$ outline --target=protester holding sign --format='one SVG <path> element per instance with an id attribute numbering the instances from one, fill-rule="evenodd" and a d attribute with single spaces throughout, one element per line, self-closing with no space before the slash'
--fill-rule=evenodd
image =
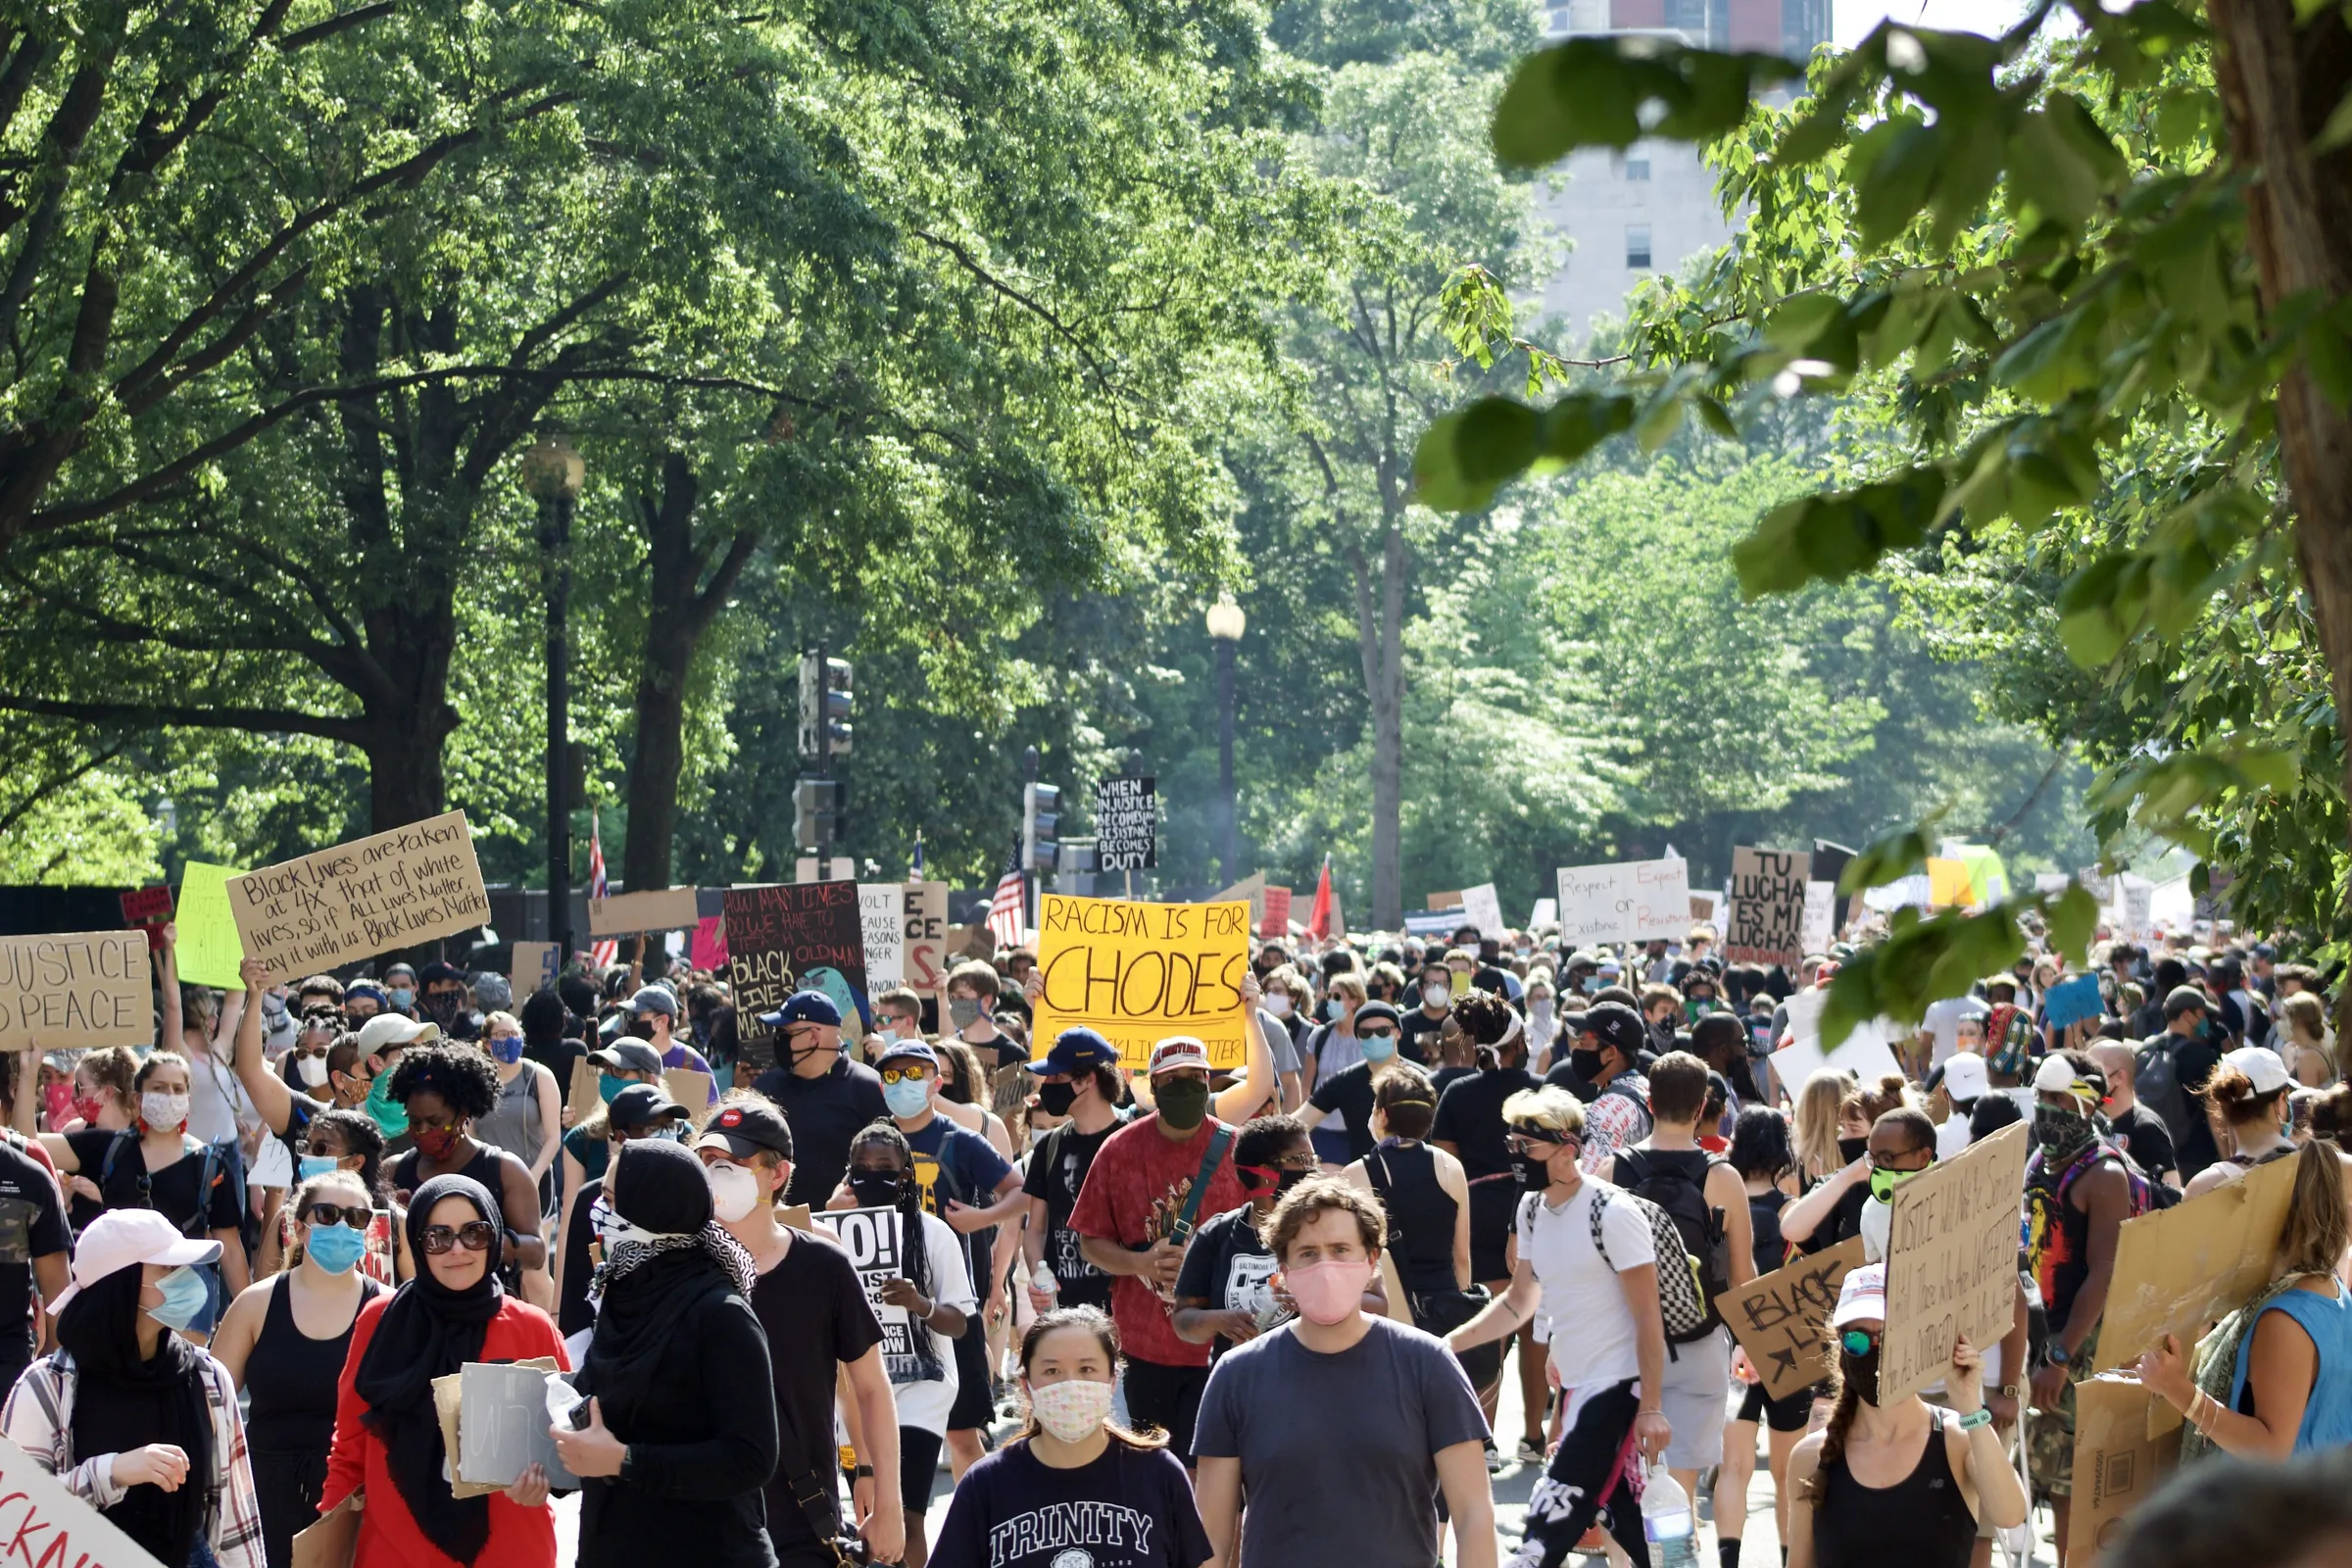
<path id="1" fill-rule="evenodd" d="M 186 1238 L 158 1213 L 132 1209 L 103 1215 L 80 1239 L 72 1283 L 53 1304 L 59 1348 L 25 1370 L 0 1407 L 0 1432 L 158 1560 L 174 1568 L 264 1568 L 262 1529 L 234 1385 L 222 1364 L 179 1335 L 206 1303 L 207 1287 L 194 1269 L 219 1259 L 219 1244 Z"/>

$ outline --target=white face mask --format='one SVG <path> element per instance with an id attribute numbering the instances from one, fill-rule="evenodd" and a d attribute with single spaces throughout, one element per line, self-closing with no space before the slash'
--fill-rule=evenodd
<path id="1" fill-rule="evenodd" d="M 1450 1000 L 1450 987 L 1445 982 L 1425 982 L 1422 988 L 1422 1001 L 1425 1005 L 1444 1005 Z"/>
<path id="2" fill-rule="evenodd" d="M 706 1176 L 712 1193 L 714 1212 L 722 1222 L 738 1221 L 754 1210 L 759 1199 L 760 1173 L 754 1169 L 732 1164 L 706 1165 Z"/>
<path id="3" fill-rule="evenodd" d="M 185 1093 L 173 1094 L 148 1090 L 141 1095 L 141 1116 L 149 1127 L 166 1130 L 178 1128 L 188 1121 L 191 1098 Z"/>
<path id="4" fill-rule="evenodd" d="M 1102 1427 L 1113 1407 L 1113 1384 L 1073 1377 L 1058 1383 L 1033 1387 L 1029 1391 L 1030 1404 L 1042 1428 L 1062 1443 L 1079 1443 Z"/>
<path id="5" fill-rule="evenodd" d="M 305 1054 L 300 1059 L 297 1065 L 298 1076 L 306 1087 L 317 1088 L 324 1085 L 328 1079 L 328 1069 L 323 1056 Z"/>
<path id="6" fill-rule="evenodd" d="M 1292 1003 L 1288 995 L 1283 993 L 1268 993 L 1264 1000 L 1266 1009 L 1278 1018 L 1288 1017 L 1292 1011 Z"/>

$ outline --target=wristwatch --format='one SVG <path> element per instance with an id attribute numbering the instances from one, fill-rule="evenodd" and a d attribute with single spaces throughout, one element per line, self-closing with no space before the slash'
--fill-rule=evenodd
<path id="1" fill-rule="evenodd" d="M 2061 1341 L 2054 1339 L 2047 1346 L 2045 1353 L 2045 1362 L 2052 1365 L 2065 1366 L 2069 1364 L 2070 1356 Z"/>

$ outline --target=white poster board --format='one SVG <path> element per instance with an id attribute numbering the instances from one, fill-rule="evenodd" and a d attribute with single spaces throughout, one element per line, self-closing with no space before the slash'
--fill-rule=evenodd
<path id="1" fill-rule="evenodd" d="M 1802 942 L 1806 955 L 1826 954 L 1836 935 L 1836 914 L 1837 891 L 1835 882 L 1809 880 L 1806 885 Z"/>
<path id="2" fill-rule="evenodd" d="M 1902 1068 L 1890 1043 L 1901 1037 L 1897 1026 L 1884 1017 L 1859 1026 L 1833 1052 L 1824 1052 L 1819 1024 L 1830 993 L 1825 988 L 1797 992 L 1787 1000 L 1788 1040 L 1768 1059 L 1792 1102 L 1813 1073 L 1827 1066 L 1854 1073 L 1865 1083 L 1872 1083 L 1888 1074 L 1902 1075 Z"/>
<path id="3" fill-rule="evenodd" d="M 1507 935 L 1500 908 L 1496 888 L 1492 882 L 1462 890 L 1463 907 L 1467 921 L 1477 926 L 1483 938 L 1499 941 Z"/>
<path id="4" fill-rule="evenodd" d="M 884 1302 L 879 1292 L 883 1282 L 907 1276 L 902 1214 L 895 1208 L 862 1208 L 811 1212 L 811 1219 L 834 1233 L 850 1255 L 884 1337 L 881 1347 L 885 1368 L 894 1383 L 909 1382 L 915 1373 L 917 1349 L 907 1309 Z"/>
<path id="5" fill-rule="evenodd" d="M 858 891 L 865 953 L 867 993 L 875 995 L 904 983 L 906 935 L 903 884 L 859 884 Z"/>
<path id="6" fill-rule="evenodd" d="M 162 1568 L 158 1561 L 89 1504 L 83 1502 L 13 1442 L 0 1437 L 0 1540 L 18 1542 L 18 1550 L 9 1554 L 29 1563 L 58 1564 L 66 1568 Z"/>
<path id="7" fill-rule="evenodd" d="M 1682 941 L 1688 934 L 1693 914 L 1687 860 L 1680 858 L 1562 868 L 1556 873 L 1562 946 L 1657 940 Z"/>

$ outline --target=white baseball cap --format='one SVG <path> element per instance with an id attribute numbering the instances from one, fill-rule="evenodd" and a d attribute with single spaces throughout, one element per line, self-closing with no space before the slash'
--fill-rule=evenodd
<path id="1" fill-rule="evenodd" d="M 2267 1047 L 2249 1045 L 2234 1049 L 2222 1056 L 2222 1064 L 2234 1068 L 2250 1080 L 2257 1096 L 2267 1096 L 2289 1087 L 2292 1081 L 2278 1055 Z"/>
<path id="2" fill-rule="evenodd" d="M 1983 1097 L 1988 1090 L 1987 1066 L 1984 1057 L 1976 1053 L 1960 1052 L 1947 1058 L 1943 1064 L 1942 1083 L 1949 1099 L 1957 1102 L 1973 1102 Z"/>
<path id="3" fill-rule="evenodd" d="M 1187 1068 L 1211 1069 L 1204 1043 L 1196 1037 L 1178 1035 L 1165 1038 L 1155 1044 L 1149 1059 L 1148 1077 L 1155 1078 L 1165 1072 Z"/>
<path id="4" fill-rule="evenodd" d="M 58 1314 L 84 1288 L 122 1269 L 146 1262 L 172 1267 L 215 1262 L 223 1250 L 219 1241 L 188 1239 L 159 1211 L 143 1208 L 123 1208 L 104 1211 L 77 1239 L 72 1268 L 72 1283 L 48 1304 L 49 1313 Z"/>
<path id="5" fill-rule="evenodd" d="M 1884 1320 L 1886 1316 L 1885 1264 L 1865 1264 L 1854 1268 L 1846 1274 L 1840 1288 L 1840 1295 L 1831 1321 L 1832 1328 L 1841 1328 L 1849 1322 L 1862 1319 Z"/>
<path id="6" fill-rule="evenodd" d="M 359 1044 L 362 1055 L 375 1055 L 390 1048 L 399 1048 L 435 1041 L 441 1037 L 438 1024 L 414 1020 L 397 1013 L 381 1013 L 368 1020 L 359 1033 Z"/>

